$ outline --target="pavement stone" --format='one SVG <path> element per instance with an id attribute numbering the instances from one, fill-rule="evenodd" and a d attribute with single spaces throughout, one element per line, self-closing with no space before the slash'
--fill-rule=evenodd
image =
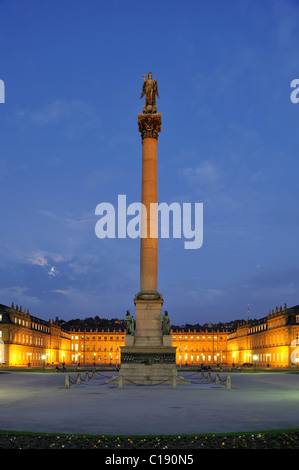
<path id="1" fill-rule="evenodd" d="M 108 371 L 96 373 L 94 378 L 80 384 L 74 384 L 77 373 L 68 373 L 72 384 L 69 389 L 65 388 L 66 373 L 12 372 L 0 373 L 0 430 L 30 431 L 52 433 L 75 433 L 108 435 L 191 434 L 256 431 L 294 428 L 299 427 L 299 374 L 285 372 L 231 373 L 231 389 L 226 389 L 224 379 L 228 373 L 221 373 L 220 377 L 223 381 L 219 385 L 201 380 L 201 373 L 188 372 L 178 373 L 191 381 L 190 385 L 179 386 L 175 389 L 168 385 L 148 386 L 125 385 L 122 390 L 113 382 L 107 383 L 117 373 Z"/>

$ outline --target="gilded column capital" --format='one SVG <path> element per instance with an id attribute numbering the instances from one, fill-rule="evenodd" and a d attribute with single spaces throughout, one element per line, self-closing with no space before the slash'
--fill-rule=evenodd
<path id="1" fill-rule="evenodd" d="M 141 134 L 142 140 L 146 138 L 153 138 L 158 139 L 158 135 L 161 130 L 161 118 L 162 114 L 138 114 L 138 124 L 139 130 Z"/>

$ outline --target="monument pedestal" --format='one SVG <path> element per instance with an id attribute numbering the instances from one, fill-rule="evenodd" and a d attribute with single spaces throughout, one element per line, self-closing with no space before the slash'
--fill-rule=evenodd
<path id="1" fill-rule="evenodd" d="M 148 294 L 138 294 L 134 300 L 136 308 L 136 329 L 134 335 L 126 335 L 125 340 L 125 346 L 121 346 L 121 367 L 119 373 L 120 379 L 122 384 L 142 385 L 149 385 L 170 384 L 174 387 L 178 384 L 189 383 L 177 376 L 176 359 L 176 347 L 171 346 L 171 335 L 163 335 L 161 327 L 161 312 L 163 300 L 159 294 L 154 295 L 159 298 L 150 300 L 143 297 L 148 297 L 154 294 L 146 293 Z"/>
<path id="2" fill-rule="evenodd" d="M 163 299 L 161 295 L 157 293 L 156 294 L 146 293 L 138 293 L 134 299 L 136 314 L 136 327 L 134 335 L 134 345 L 137 347 L 159 347 L 163 346 L 163 342 L 161 324 L 161 315 L 163 303 Z M 150 296 L 157 298 L 149 299 Z"/>
<path id="3" fill-rule="evenodd" d="M 125 346 L 121 347 L 121 367 L 119 373 L 119 383 L 131 385 L 160 385 L 171 384 L 174 389 L 177 384 L 190 384 L 179 376 L 178 377 L 175 359 L 175 354 L 176 348 L 171 346 L 149 347 L 139 347 L 132 345 L 134 346 Z"/>
<path id="4" fill-rule="evenodd" d="M 128 383 L 144 385 L 149 384 L 157 384 L 166 381 L 172 382 L 173 377 L 176 373 L 175 348 L 170 345 L 165 346 L 163 343 L 163 338 L 161 326 L 161 314 L 163 302 L 162 296 L 156 292 L 145 291 L 147 292 L 140 292 L 136 295 L 134 300 L 136 311 L 136 328 L 133 335 L 126 335 L 125 340 L 125 346 L 121 347 L 121 363 L 120 374 L 124 383 Z"/>
<path id="5" fill-rule="evenodd" d="M 178 380 L 176 367 L 172 364 L 166 364 L 165 362 L 149 363 L 149 361 L 154 360 L 159 357 L 166 357 L 163 351 L 152 350 L 147 352 L 143 349 L 139 353 L 134 347 L 134 350 L 127 350 L 125 353 L 122 347 L 122 356 L 124 353 L 127 357 L 134 358 L 135 362 L 138 357 L 138 362 L 122 363 L 119 375 L 121 378 L 123 384 L 134 385 L 155 385 L 172 384 Z"/>

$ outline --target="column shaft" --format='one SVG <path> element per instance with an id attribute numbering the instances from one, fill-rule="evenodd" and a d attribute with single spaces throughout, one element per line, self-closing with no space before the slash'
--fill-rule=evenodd
<path id="1" fill-rule="evenodd" d="M 158 264 L 158 242 L 157 231 L 158 223 L 157 206 L 151 206 L 152 203 L 157 204 L 157 139 L 149 137 L 142 140 L 142 188 L 141 201 L 147 213 L 142 214 L 141 230 L 140 261 L 140 291 L 150 291 L 157 292 Z"/>

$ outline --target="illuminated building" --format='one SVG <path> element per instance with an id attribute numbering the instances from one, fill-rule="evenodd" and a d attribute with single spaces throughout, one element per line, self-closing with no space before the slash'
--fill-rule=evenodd
<path id="1" fill-rule="evenodd" d="M 227 343 L 228 331 L 215 331 L 211 328 L 204 330 L 187 330 L 189 331 L 181 330 L 171 331 L 172 339 L 172 345 L 176 347 L 176 361 L 177 365 L 196 365 L 200 366 L 202 364 L 208 365 L 217 364 L 227 364 L 227 351 L 226 353 Z"/>
<path id="2" fill-rule="evenodd" d="M 110 329 L 95 330 L 89 329 L 89 331 L 85 330 L 83 331 L 79 330 L 77 331 L 73 330 L 69 331 L 71 355 L 71 363 L 76 364 L 105 365 L 111 365 L 120 366 L 120 346 L 125 345 L 125 331 L 120 329 L 117 332 L 116 330 L 110 331 Z"/>
<path id="3" fill-rule="evenodd" d="M 268 316 L 257 320 L 251 320 L 239 325 L 237 329 L 229 334 L 227 344 L 228 362 L 236 365 L 244 363 L 251 363 L 259 367 L 291 367 L 297 364 L 299 357 L 299 340 L 299 305 L 288 309 L 285 304 L 284 308 L 281 307 L 269 312 Z"/>
<path id="4" fill-rule="evenodd" d="M 64 331 L 52 321 L 47 322 L 29 314 L 29 311 L 13 305 L 9 307 L 0 304 L 0 343 L 1 347 L 0 362 L 10 366 L 39 366 L 49 363 L 50 364 L 61 363 L 70 361 L 70 346 L 69 333 Z"/>
<path id="5" fill-rule="evenodd" d="M 249 363 L 261 368 L 270 367 L 299 367 L 299 305 L 291 308 L 281 307 L 271 311 L 267 316 L 257 320 L 249 320 L 241 322 L 233 329 L 206 328 L 189 330 L 179 329 L 171 330 L 172 346 L 176 346 L 176 366 L 186 366 L 216 365 L 231 367 Z M 120 347 L 125 344 L 125 329 L 76 329 L 66 330 L 54 321 L 45 321 L 31 315 L 29 311 L 13 305 L 9 307 L 0 304 L 0 364 L 10 367 L 40 367 L 47 364 L 52 365 L 68 364 L 94 366 L 120 366 Z"/>

